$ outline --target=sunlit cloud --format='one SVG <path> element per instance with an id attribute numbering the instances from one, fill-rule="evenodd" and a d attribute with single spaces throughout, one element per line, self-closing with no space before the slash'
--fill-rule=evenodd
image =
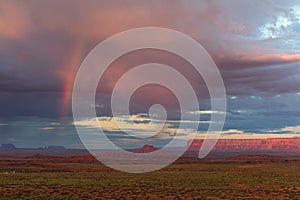
<path id="1" fill-rule="evenodd" d="M 181 122 L 178 120 L 167 120 L 163 125 L 164 121 L 156 119 L 151 119 L 142 115 L 130 115 L 132 116 L 112 117 L 100 117 L 78 121 L 74 121 L 74 125 L 93 129 L 98 130 L 100 129 L 104 131 L 115 132 L 123 132 L 136 135 L 140 137 L 150 137 L 157 134 L 161 132 L 166 134 L 170 136 L 170 138 L 176 134 L 187 134 L 192 131 L 194 132 L 198 130 L 187 129 L 189 128 L 183 129 L 176 129 L 176 125 Z M 151 120 L 151 124 L 149 123 Z"/>
<path id="2" fill-rule="evenodd" d="M 283 133 L 281 132 L 289 133 L 300 134 L 300 125 L 298 126 L 287 126 L 283 128 L 279 129 L 276 129 L 270 130 L 267 132 L 276 133 Z"/>
<path id="3" fill-rule="evenodd" d="M 24 3 L 19 1 L 1 1 L 0 4 L 0 37 L 4 38 L 13 39 L 20 39 L 24 37 L 29 31 L 30 33 L 30 28 L 31 22 L 29 17 L 29 13 Z"/>
<path id="4" fill-rule="evenodd" d="M 57 128 L 51 127 L 43 127 L 39 129 L 42 130 L 47 130 L 45 131 L 50 130 L 55 130 Z"/>
<path id="5" fill-rule="evenodd" d="M 199 110 L 197 111 L 191 111 L 187 113 L 190 114 L 203 114 L 207 115 L 214 114 L 223 114 L 225 113 L 221 111 L 207 110 Z"/>
<path id="6" fill-rule="evenodd" d="M 82 126 L 88 128 L 101 129 L 105 131 L 110 131 L 114 132 L 121 133 L 122 131 L 116 123 L 116 119 L 125 127 L 126 131 L 136 131 L 140 134 L 146 134 L 155 131 L 147 128 L 147 122 L 145 125 L 143 117 L 138 120 L 142 125 L 137 128 L 138 129 L 133 129 L 133 125 L 127 122 L 130 117 L 126 118 L 126 117 L 115 119 L 117 118 L 99 117 L 98 119 L 84 120 L 79 122 L 75 122 L 77 126 Z M 265 131 L 265 133 L 259 133 L 249 132 L 237 129 L 231 129 L 225 130 L 220 132 L 220 139 L 256 139 L 279 138 L 291 138 L 299 136 L 300 130 L 300 126 L 296 126 L 294 127 L 288 127 L 276 130 L 269 131 Z M 178 123 L 179 121 L 167 121 L 167 125 L 162 131 L 164 134 L 159 135 L 157 138 L 153 139 L 153 143 L 158 142 L 154 140 L 163 139 L 171 139 L 176 134 L 178 134 L 178 139 L 186 141 L 190 139 L 190 134 L 197 132 L 196 139 L 203 139 L 209 134 L 214 134 L 211 132 L 204 132 L 186 128 L 187 129 L 180 129 L 173 125 L 174 122 Z M 126 142 L 130 141 L 134 142 L 134 138 L 133 138 L 121 138 L 117 141 L 121 143 L 125 139 Z M 135 120 L 139 116 L 134 116 Z"/>

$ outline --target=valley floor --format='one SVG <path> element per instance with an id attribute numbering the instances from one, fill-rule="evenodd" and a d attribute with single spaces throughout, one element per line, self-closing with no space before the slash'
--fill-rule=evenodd
<path id="1" fill-rule="evenodd" d="M 143 174 L 129 174 L 112 170 L 96 162 L 90 162 L 82 163 L 74 162 L 31 161 L 19 159 L 13 160 L 3 159 L 0 164 L 0 199 L 300 199 L 300 162 L 282 163 L 283 162 L 267 163 L 227 162 L 223 163 L 181 163 L 173 164 L 159 171 Z"/>

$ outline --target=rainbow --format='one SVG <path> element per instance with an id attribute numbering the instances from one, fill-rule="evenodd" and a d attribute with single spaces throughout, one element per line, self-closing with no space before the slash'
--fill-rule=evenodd
<path id="1" fill-rule="evenodd" d="M 61 108 L 61 114 L 60 112 L 61 117 L 67 116 L 71 102 L 71 98 L 72 94 L 73 84 L 76 74 L 77 70 L 79 67 L 81 61 L 82 55 L 82 45 L 81 45 L 77 43 L 73 46 L 72 50 L 65 60 L 61 68 L 60 73 L 59 73 L 63 83 L 62 93 Z"/>

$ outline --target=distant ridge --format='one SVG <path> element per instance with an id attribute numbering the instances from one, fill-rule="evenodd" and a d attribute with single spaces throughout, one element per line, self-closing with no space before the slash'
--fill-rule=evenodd
<path id="1" fill-rule="evenodd" d="M 22 149 L 37 149 L 44 150 L 42 149 L 49 150 L 65 150 L 67 149 L 63 146 L 53 145 L 46 146 L 42 148 L 43 147 L 35 148 L 18 148 L 13 144 L 1 144 L 0 146 L 0 150 L 7 150 Z"/>
<path id="2" fill-rule="evenodd" d="M 1 144 L 0 149 L 3 150 L 11 150 L 16 149 L 15 145 L 11 144 Z"/>
<path id="3" fill-rule="evenodd" d="M 238 150 L 253 151 L 279 150 L 299 150 L 300 153 L 300 138 L 269 138 L 267 139 L 218 139 L 213 149 L 213 150 L 232 151 Z M 38 150 L 42 152 L 45 150 L 58 151 L 68 150 L 69 151 L 88 151 L 84 149 L 68 149 L 63 146 L 58 146 L 54 145 L 46 146 L 42 148 L 18 148 L 13 144 L 0 144 L 0 150 L 16 150 L 20 151 L 25 150 Z M 202 139 L 195 139 L 194 140 L 190 140 L 187 144 L 189 147 L 187 151 L 199 151 L 201 147 L 204 140 Z M 140 148 L 133 149 L 129 150 L 136 153 L 146 153 L 155 151 L 161 149 L 149 144 L 147 144 Z"/>
<path id="4" fill-rule="evenodd" d="M 221 139 L 217 140 L 217 141 L 213 149 L 213 150 L 230 151 L 240 150 L 243 151 L 254 151 L 283 150 L 300 150 L 300 138 L 268 138 L 266 139 Z M 190 147 L 186 150 L 188 151 L 199 151 L 201 147 L 204 140 L 202 139 L 196 139 L 188 141 L 187 145 Z M 160 148 L 157 148 L 152 145 L 147 144 L 142 147 L 137 149 L 134 149 L 133 152 L 138 153 L 146 153 L 155 151 L 159 149 Z"/>
<path id="5" fill-rule="evenodd" d="M 63 150 L 67 149 L 63 146 L 49 145 L 50 146 L 46 146 L 45 149 L 52 150 Z"/>
<path id="6" fill-rule="evenodd" d="M 213 149 L 216 150 L 251 150 L 255 151 L 264 150 L 300 150 L 300 138 L 269 138 L 267 139 L 219 139 Z M 199 151 L 203 142 L 203 139 L 197 139 L 193 140 L 189 140 L 188 145 L 190 145 L 188 149 L 190 151 Z"/>

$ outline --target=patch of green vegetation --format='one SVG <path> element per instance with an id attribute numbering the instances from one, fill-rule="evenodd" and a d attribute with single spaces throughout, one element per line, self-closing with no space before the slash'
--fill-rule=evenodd
<path id="1" fill-rule="evenodd" d="M 194 199 L 198 198 L 203 199 L 212 199 L 217 198 L 232 199 L 239 198 L 243 199 L 247 198 L 254 199 L 300 199 L 300 165 L 296 163 L 284 164 L 272 164 L 239 165 L 237 164 L 174 164 L 162 170 L 144 174 L 129 174 L 120 172 L 112 171 L 79 172 L 51 171 L 44 170 L 37 172 L 30 170 L 25 171 L 1 170 L 0 181 L 0 199 L 104 199 L 160 199 L 164 198 L 173 199 Z"/>

